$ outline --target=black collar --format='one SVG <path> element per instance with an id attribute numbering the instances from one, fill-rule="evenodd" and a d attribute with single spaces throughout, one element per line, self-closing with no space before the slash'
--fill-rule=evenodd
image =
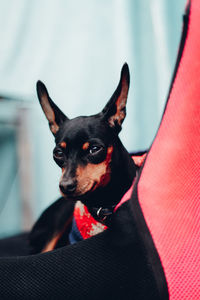
<path id="1" fill-rule="evenodd" d="M 112 205 L 114 206 L 106 207 L 108 208 L 98 207 L 99 208 L 95 207 L 89 208 L 89 210 L 93 217 L 98 221 L 106 225 L 108 225 L 111 220 L 114 210 L 116 206 L 117 205 Z"/>

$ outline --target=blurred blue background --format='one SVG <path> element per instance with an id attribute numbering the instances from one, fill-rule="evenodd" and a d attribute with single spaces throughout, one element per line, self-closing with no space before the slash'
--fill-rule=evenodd
<path id="1" fill-rule="evenodd" d="M 29 229 L 42 210 L 55 200 L 59 195 L 58 184 L 60 171 L 53 161 L 52 156 L 52 150 L 54 146 L 54 140 L 49 130 L 47 122 L 36 97 L 35 86 L 37 80 L 41 79 L 46 85 L 52 98 L 68 117 L 74 117 L 78 115 L 89 115 L 99 112 L 104 106 L 114 91 L 118 83 L 121 68 L 125 60 L 129 64 L 131 76 L 131 82 L 127 108 L 127 117 L 124 123 L 121 138 L 129 151 L 140 151 L 149 147 L 156 133 L 165 103 L 178 49 L 182 27 L 182 18 L 186 0 L 103 0 L 99 1 L 89 0 L 41 0 L 0 0 L 0 138 L 0 236 L 10 235 L 20 231 Z"/>

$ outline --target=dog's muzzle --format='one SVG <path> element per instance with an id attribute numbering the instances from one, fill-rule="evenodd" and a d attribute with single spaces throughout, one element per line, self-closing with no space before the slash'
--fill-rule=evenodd
<path id="1" fill-rule="evenodd" d="M 67 196 L 67 195 L 71 195 L 76 191 L 77 185 L 77 181 L 75 180 L 62 180 L 59 185 L 59 187 L 62 193 Z"/>

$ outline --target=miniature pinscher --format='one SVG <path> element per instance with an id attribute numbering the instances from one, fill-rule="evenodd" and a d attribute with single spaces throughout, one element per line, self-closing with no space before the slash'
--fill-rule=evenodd
<path id="1" fill-rule="evenodd" d="M 44 113 L 49 123 L 49 127 L 55 138 L 56 145 L 53 151 L 53 157 L 55 161 L 62 170 L 62 175 L 59 184 L 59 186 L 62 197 L 45 212 L 33 228 L 31 235 L 32 245 L 38 238 L 39 247 L 36 248 L 41 251 L 44 245 L 57 231 L 64 232 L 70 219 L 68 216 L 73 214 L 73 206 L 75 201 L 79 200 L 86 206 L 93 217 L 97 220 L 106 224 L 108 223 L 115 207 L 125 193 L 130 187 L 136 174 L 137 167 L 128 152 L 120 141 L 119 134 L 122 124 L 126 115 L 126 105 L 129 87 L 130 78 L 128 65 L 125 63 L 122 69 L 119 83 L 114 93 L 106 105 L 100 113 L 90 116 L 81 116 L 70 119 L 61 111 L 51 99 L 45 86 L 41 81 L 37 81 L 37 92 L 40 103 Z M 43 228 L 43 237 L 42 237 L 40 228 Z"/>

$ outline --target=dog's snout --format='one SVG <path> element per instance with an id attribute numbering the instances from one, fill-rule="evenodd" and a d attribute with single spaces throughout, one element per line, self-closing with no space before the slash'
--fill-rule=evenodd
<path id="1" fill-rule="evenodd" d="M 63 180 L 65 181 L 61 181 L 59 186 L 62 193 L 67 194 L 65 195 L 72 194 L 76 189 L 77 185 L 77 181 L 75 180 Z"/>

